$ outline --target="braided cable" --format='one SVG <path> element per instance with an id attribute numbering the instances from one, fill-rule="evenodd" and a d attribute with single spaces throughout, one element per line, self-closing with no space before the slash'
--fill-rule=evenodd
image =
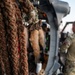
<path id="1" fill-rule="evenodd" d="M 27 51 L 28 37 L 28 33 L 27 29 L 22 23 L 22 19 L 21 12 L 17 5 L 16 6 L 16 15 L 18 28 L 19 39 L 20 49 L 20 75 L 29 75 L 28 70 L 28 62 Z"/>
<path id="2" fill-rule="evenodd" d="M 4 63 L 2 59 L 2 51 L 0 49 L 0 75 L 4 75 L 5 71 Z"/>
<path id="3" fill-rule="evenodd" d="M 10 55 L 12 67 L 13 71 L 12 69 L 13 73 L 12 71 L 13 75 L 18 75 L 19 65 L 19 59 L 18 55 L 19 57 L 18 52 L 18 42 L 17 38 L 18 40 L 17 31 L 16 19 L 15 14 L 16 13 L 15 10 L 16 12 L 13 0 L 3 0 L 4 7 L 5 9 L 5 14 L 4 12 L 6 19 L 7 17 L 6 21 L 7 27 L 7 33 L 9 37 L 8 38 L 8 48 L 10 51 L 11 57 Z"/>
<path id="4" fill-rule="evenodd" d="M 7 75 L 11 75 L 10 71 L 10 67 L 8 55 L 6 43 L 5 30 L 3 20 L 2 14 L 0 9 L 0 49 L 2 52 L 2 56 L 5 67 L 5 70 Z"/>
<path id="5" fill-rule="evenodd" d="M 26 13 L 28 13 L 33 10 L 34 6 L 33 5 L 30 1 L 31 0 L 19 0 L 19 1 L 21 5 L 22 10 L 21 8 L 21 10 Z"/>

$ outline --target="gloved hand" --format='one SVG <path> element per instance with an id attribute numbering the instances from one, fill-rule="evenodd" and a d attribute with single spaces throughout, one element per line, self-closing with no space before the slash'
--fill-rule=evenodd
<path id="1" fill-rule="evenodd" d="M 60 54 L 59 58 L 62 65 L 65 65 L 66 55 L 66 53 L 60 53 Z"/>

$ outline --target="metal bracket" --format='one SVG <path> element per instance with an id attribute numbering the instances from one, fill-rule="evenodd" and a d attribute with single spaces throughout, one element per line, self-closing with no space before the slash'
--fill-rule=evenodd
<path id="1" fill-rule="evenodd" d="M 45 71 L 45 74 L 48 75 L 52 75 L 53 73 L 56 69 L 54 71 L 55 66 L 54 68 L 55 62 L 58 62 L 58 58 L 54 58 L 54 57 L 58 57 L 58 50 L 59 38 L 58 34 L 59 35 L 58 31 L 59 25 L 61 22 L 63 17 L 67 15 L 70 11 L 70 9 L 68 3 L 66 3 L 62 1 L 56 0 L 57 1 L 53 0 L 40 0 L 40 6 L 41 10 L 45 12 L 47 14 L 48 20 L 49 23 L 51 28 L 50 33 L 51 33 L 50 36 L 51 36 L 50 39 L 50 49 L 48 61 Z M 64 8 L 61 10 L 59 9 Z M 68 9 L 65 11 L 63 10 Z M 60 6 L 61 4 L 61 8 Z"/>

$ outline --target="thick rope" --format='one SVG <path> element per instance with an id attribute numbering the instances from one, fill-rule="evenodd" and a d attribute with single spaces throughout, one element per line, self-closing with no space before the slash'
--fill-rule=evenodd
<path id="1" fill-rule="evenodd" d="M 7 48 L 6 43 L 5 30 L 3 21 L 3 17 L 0 9 L 0 51 L 2 51 L 2 56 L 5 67 L 6 75 L 11 75 L 10 70 L 10 66 L 8 56 Z"/>
<path id="2" fill-rule="evenodd" d="M 34 7 L 32 3 L 31 4 L 30 0 L 19 0 L 20 4 L 21 4 L 21 8 L 23 9 L 20 10 L 26 13 L 28 13 L 34 9 Z"/>
<path id="3" fill-rule="evenodd" d="M 8 48 L 10 52 L 10 56 L 11 54 L 10 59 L 11 57 L 12 71 L 13 75 L 18 75 L 19 65 L 19 61 L 18 48 L 18 41 L 17 30 L 16 17 L 15 16 L 16 12 L 13 0 L 3 0 L 3 3 L 5 10 L 4 14 L 6 18 L 7 31 L 8 37 Z"/>
<path id="4" fill-rule="evenodd" d="M 15 4 L 16 8 L 16 15 L 18 28 L 19 41 L 20 51 L 20 75 L 29 75 L 28 70 L 28 61 L 27 52 L 28 38 L 28 32 L 27 28 L 23 25 L 22 20 L 21 12 L 17 5 L 18 4 Z"/>
<path id="5" fill-rule="evenodd" d="M 4 75 L 5 71 L 4 63 L 2 59 L 2 53 L 0 49 L 0 75 Z"/>

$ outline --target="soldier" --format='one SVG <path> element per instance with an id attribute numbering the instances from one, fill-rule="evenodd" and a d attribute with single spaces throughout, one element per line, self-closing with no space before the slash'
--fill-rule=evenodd
<path id="1" fill-rule="evenodd" d="M 66 59 L 65 62 L 65 66 L 64 75 L 75 75 L 75 22 L 73 22 L 72 30 L 74 34 L 71 35 L 66 38 L 66 40 L 65 40 L 60 48 L 60 55 L 64 55 L 64 53 L 66 57 L 64 58 Z M 67 49 L 67 53 L 65 53 L 66 51 Z"/>

